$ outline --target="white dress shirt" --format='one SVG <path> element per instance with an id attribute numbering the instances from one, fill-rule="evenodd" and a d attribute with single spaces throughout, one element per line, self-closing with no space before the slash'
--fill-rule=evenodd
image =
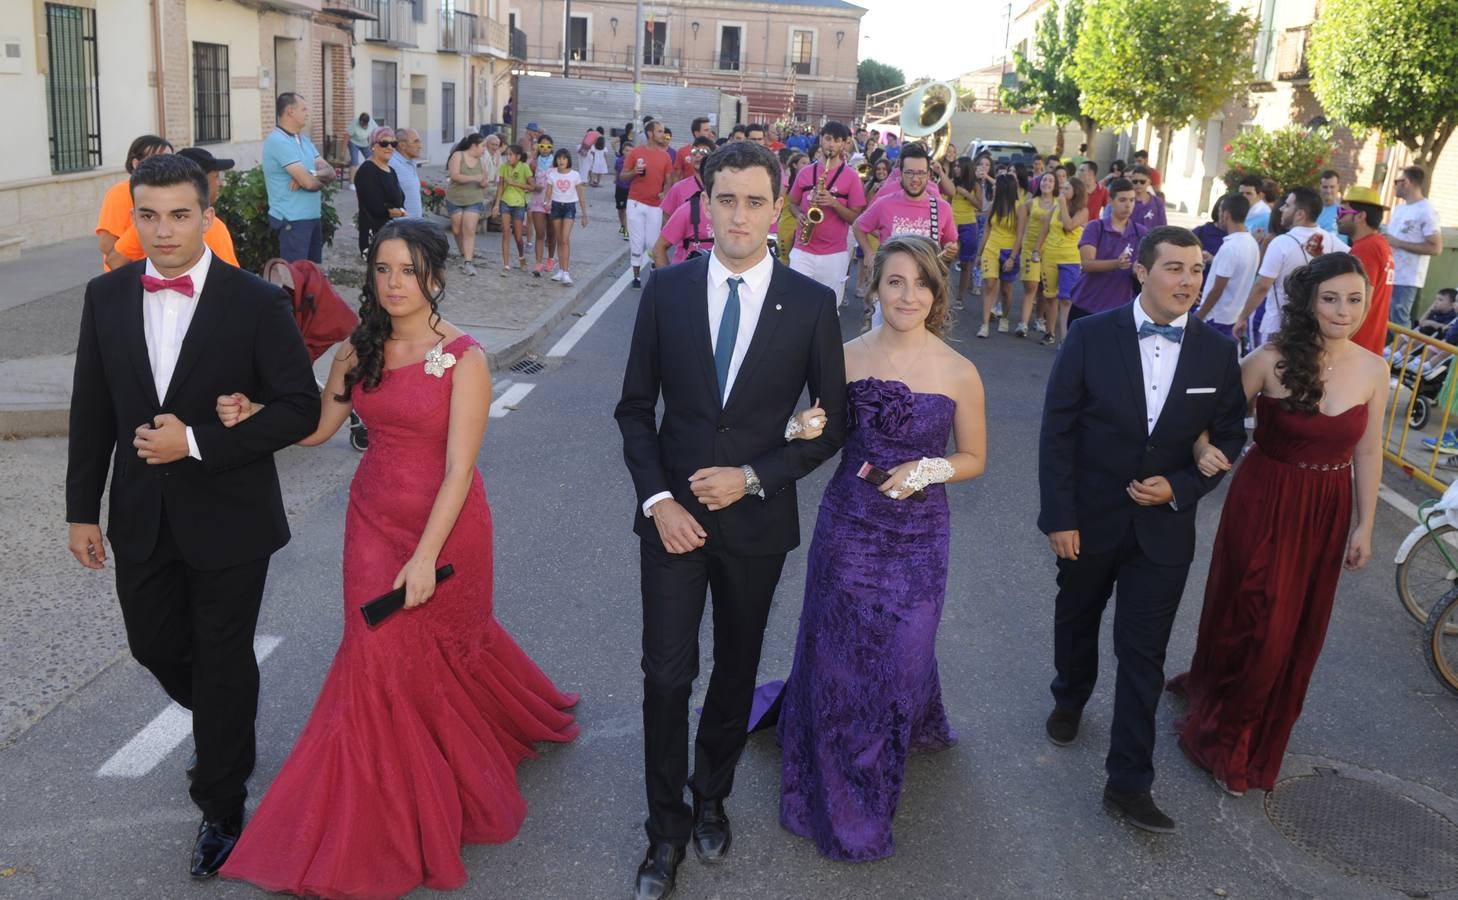
<path id="1" fill-rule="evenodd" d="M 1181 344 L 1159 335 L 1152 335 L 1138 340 L 1146 403 L 1147 433 L 1152 433 L 1167 399 L 1178 362 Z M 1142 307 L 1142 297 L 1136 297 L 1133 303 L 1134 326 L 1137 331 L 1146 322 L 1154 322 Z M 1187 324 L 1188 316 L 1187 312 L 1168 324 L 1184 328 Z"/>
<path id="2" fill-rule="evenodd" d="M 211 250 L 205 247 L 203 255 L 186 274 L 192 279 L 193 297 L 169 289 L 153 292 L 143 290 L 143 321 L 146 345 L 158 401 L 165 401 L 182 345 L 196 309 L 213 257 Z M 190 457 L 200 460 L 201 456 L 191 426 L 186 431 Z M 148 258 L 145 268 L 146 275 L 158 278 L 164 278 Z"/>
<path id="3" fill-rule="evenodd" d="M 707 284 L 707 309 L 712 351 L 718 347 L 720 323 L 729 298 L 729 279 L 736 277 L 744 279 L 738 288 L 740 311 L 739 323 L 726 380 L 723 403 L 727 402 L 754 335 L 772 277 L 774 258 L 767 252 L 761 261 L 746 271 L 737 274 L 730 271 L 720 260 L 716 252 L 709 255 Z M 645 516 L 651 517 L 651 508 L 661 500 L 671 498 L 671 492 L 659 492 L 644 502 L 642 508 Z"/>

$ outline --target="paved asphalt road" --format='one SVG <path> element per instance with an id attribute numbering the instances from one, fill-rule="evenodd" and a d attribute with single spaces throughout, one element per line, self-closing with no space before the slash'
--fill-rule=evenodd
<path id="1" fill-rule="evenodd" d="M 952 489 L 953 560 L 938 655 L 948 711 L 962 741 L 950 751 L 912 760 L 896 826 L 898 854 L 876 864 L 831 864 L 777 825 L 779 752 L 770 733 L 751 738 L 729 806 L 737 834 L 732 858 L 712 871 L 690 858 L 680 873 L 684 898 L 1366 897 L 1401 896 L 1299 849 L 1271 825 L 1259 793 L 1228 799 L 1182 757 L 1168 733 L 1177 709 L 1162 707 L 1156 796 L 1182 826 L 1175 837 L 1151 838 L 1111 819 L 1099 806 L 1113 683 L 1106 622 L 1105 671 L 1075 746 L 1054 749 L 1041 731 L 1049 705 L 1053 563 L 1035 522 L 1037 417 L 1052 351 L 1005 335 L 975 341 L 975 323 L 964 313 L 955 345 L 979 364 L 988 392 L 989 467 L 983 479 Z M 629 527 L 633 498 L 612 417 L 637 296 L 629 289 L 565 358 L 522 380 L 537 385 L 506 417 L 492 420 L 480 459 L 496 525 L 496 615 L 562 688 L 582 692 L 580 738 L 521 766 L 529 819 L 511 844 L 464 850 L 470 881 L 458 896 L 490 898 L 624 898 L 643 847 L 637 551 Z M 190 883 L 185 871 L 197 814 L 184 792 L 185 743 L 139 777 L 100 777 L 96 770 L 166 707 L 165 697 L 143 670 L 128 660 L 106 669 L 0 754 L 0 896 L 144 898 L 257 896 L 246 885 Z M 1416 627 L 1397 607 L 1389 561 L 1411 522 L 1382 504 L 1373 566 L 1344 578 L 1322 659 L 1290 747 L 1286 775 L 1301 774 L 1314 756 L 1397 788 L 1452 817 L 1458 701 L 1438 690 L 1417 653 Z M 282 639 L 264 662 L 255 799 L 267 788 L 308 713 L 341 633 L 339 561 L 347 493 L 341 486 L 298 517 L 292 543 L 275 557 L 258 634 Z M 762 677 L 783 677 L 790 662 L 803 585 L 806 547 L 790 557 L 766 638 Z M 1191 653 L 1221 493 L 1201 509 L 1201 543 L 1170 650 L 1169 674 L 1182 670 Z M 801 484 L 806 538 L 830 463 Z M 1334 827 L 1381 827 L 1358 816 Z"/>

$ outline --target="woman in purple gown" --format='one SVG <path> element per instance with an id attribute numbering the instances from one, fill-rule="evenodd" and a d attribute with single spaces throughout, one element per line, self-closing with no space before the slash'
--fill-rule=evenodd
<path id="1" fill-rule="evenodd" d="M 944 483 L 969 480 L 985 470 L 984 390 L 974 365 L 943 342 L 950 294 L 947 271 L 934 242 L 905 234 L 885 242 L 876 255 L 872 281 L 886 321 L 845 346 L 849 418 L 841 464 L 824 493 L 809 555 L 807 584 L 792 670 L 784 691 L 777 732 L 783 748 L 781 822 L 789 831 L 814 840 L 822 855 L 836 860 L 875 860 L 894 853 L 892 825 L 910 752 L 949 748 L 957 739 L 943 709 L 935 655 L 935 640 L 944 600 L 949 558 L 949 516 Z M 860 476 L 865 463 L 891 473 L 879 486 Z M 816 437 L 813 408 L 797 418 L 804 438 Z M 947 454 L 948 440 L 955 434 L 956 453 Z"/>

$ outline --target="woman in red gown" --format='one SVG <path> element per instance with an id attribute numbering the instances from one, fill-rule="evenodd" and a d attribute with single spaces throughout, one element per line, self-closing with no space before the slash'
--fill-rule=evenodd
<path id="1" fill-rule="evenodd" d="M 271 890 L 329 897 L 397 897 L 419 886 L 457 888 L 467 880 L 460 853 L 462 843 L 505 843 L 517 833 L 526 812 L 515 769 L 539 741 L 569 742 L 578 732 L 568 709 L 578 698 L 559 692 L 492 616 L 492 524 L 481 478 L 476 466 L 492 392 L 485 357 L 474 340 L 437 316 L 447 250 L 444 238 L 423 223 L 400 221 L 383 227 L 370 251 L 359 328 L 333 361 L 319 428 L 304 444 L 320 444 L 340 428 L 353 406 L 370 425 L 370 443 L 351 485 L 344 540 L 344 636 L 310 719 L 220 874 Z M 374 627 L 367 626 L 357 608 L 370 599 L 403 585 L 407 607 Z M 224 424 L 237 425 L 258 407 L 240 394 L 218 401 Z M 456 574 L 436 586 L 433 572 L 449 563 Z"/>
<path id="2" fill-rule="evenodd" d="M 1359 569 L 1368 561 L 1382 461 L 1380 430 L 1390 374 L 1382 359 L 1349 341 L 1368 308 L 1369 288 L 1360 261 L 1345 253 L 1324 254 L 1289 276 L 1284 324 L 1273 340 L 1244 359 L 1241 372 L 1246 393 L 1258 406 L 1254 442 L 1232 479 L 1216 538 L 1191 671 L 1172 680 L 1168 689 L 1189 696 L 1188 712 L 1177 726 L 1181 749 L 1228 793 L 1238 796 L 1249 788 L 1272 789 L 1324 640 L 1341 568 Z M 1208 474 L 1230 465 L 1217 449 L 1200 447 L 1201 468 Z"/>

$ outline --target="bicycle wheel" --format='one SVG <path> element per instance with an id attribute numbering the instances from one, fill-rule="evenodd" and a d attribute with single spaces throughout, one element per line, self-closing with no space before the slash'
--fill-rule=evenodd
<path id="1" fill-rule="evenodd" d="M 1437 601 L 1432 608 L 1426 624 L 1425 651 L 1424 655 L 1430 668 L 1439 681 L 1453 693 L 1458 695 L 1458 588 L 1454 588 Z"/>
<path id="2" fill-rule="evenodd" d="M 1421 536 L 1414 545 L 1404 561 L 1396 567 L 1396 587 L 1399 598 L 1407 612 L 1419 623 L 1427 623 L 1432 598 L 1444 595 L 1458 583 L 1458 572 L 1453 569 L 1437 546 L 1436 540 L 1443 540 L 1450 554 L 1458 558 L 1458 528 L 1444 524 Z M 1449 625 L 1456 630 L 1450 632 L 1458 635 L 1458 625 Z"/>

